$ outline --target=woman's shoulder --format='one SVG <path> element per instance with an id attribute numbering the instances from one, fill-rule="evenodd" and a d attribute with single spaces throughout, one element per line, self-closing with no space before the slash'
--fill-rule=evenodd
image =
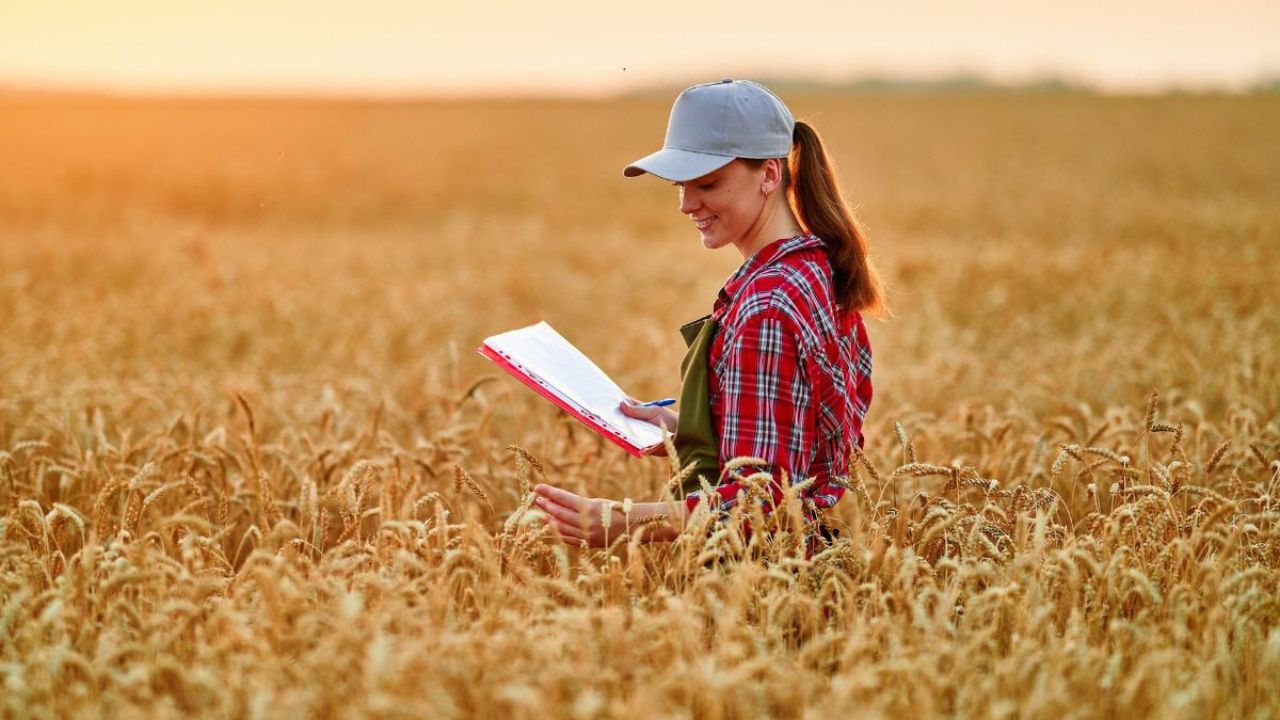
<path id="1" fill-rule="evenodd" d="M 826 346 L 827 340 L 838 334 L 840 322 L 824 299 L 829 291 L 817 290 L 809 285 L 813 282 L 802 269 L 778 265 L 753 278 L 724 320 L 726 340 L 731 341 L 749 328 L 766 326 L 777 327 L 794 339 L 800 349 L 805 352 Z"/>
<path id="2" fill-rule="evenodd" d="M 831 270 L 825 254 L 819 249 L 815 252 L 803 251 L 789 254 L 756 274 L 744 287 L 741 296 L 743 309 L 758 312 L 765 310 L 782 311 L 802 317 L 823 313 L 829 313 L 834 306 L 831 279 Z"/>

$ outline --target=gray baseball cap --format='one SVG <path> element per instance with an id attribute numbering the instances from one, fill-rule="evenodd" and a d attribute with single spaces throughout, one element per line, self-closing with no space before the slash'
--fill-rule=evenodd
<path id="1" fill-rule="evenodd" d="M 751 81 L 724 79 L 717 82 L 696 85 L 685 90 L 678 96 L 672 108 L 663 148 L 632 163 L 624 169 L 624 176 L 633 177 L 648 173 L 673 182 L 688 181 L 719 169 L 736 158 L 764 159 L 787 157 L 791 148 L 795 123 L 793 115 L 782 101 L 768 89 Z"/>

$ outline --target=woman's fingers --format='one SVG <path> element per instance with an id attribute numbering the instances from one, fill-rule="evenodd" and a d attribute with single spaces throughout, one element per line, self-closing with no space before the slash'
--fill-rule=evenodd
<path id="1" fill-rule="evenodd" d="M 538 507 L 544 512 L 557 520 L 570 525 L 577 526 L 581 524 L 580 512 L 544 499 L 539 499 L 537 503 Z"/>
<path id="2" fill-rule="evenodd" d="M 546 484 L 539 484 L 534 487 L 534 492 L 555 503 L 574 510 L 578 510 L 587 502 L 586 499 L 571 492 Z"/>
<path id="3" fill-rule="evenodd" d="M 590 543 L 589 528 L 582 525 L 591 521 L 583 516 L 581 508 L 589 503 L 586 498 L 550 485 L 539 484 L 533 489 L 539 496 L 535 502 L 538 508 L 547 515 L 547 524 L 553 528 L 561 541 L 577 546 L 583 542 Z"/>
<path id="4" fill-rule="evenodd" d="M 590 547 L 603 547 L 611 534 L 606 531 L 603 515 L 607 514 L 615 527 L 621 527 L 625 521 L 625 516 L 615 508 L 616 503 L 601 498 L 586 498 L 550 485 L 540 483 L 533 488 L 538 496 L 534 503 L 546 516 L 546 522 L 554 526 L 563 541 L 585 541 Z"/>
<path id="5" fill-rule="evenodd" d="M 663 416 L 663 407 L 652 406 L 644 407 L 628 401 L 623 401 L 619 406 L 620 411 L 626 416 L 652 421 Z"/>
<path id="6" fill-rule="evenodd" d="M 621 413 L 628 416 L 644 419 L 649 408 L 644 408 L 640 407 L 632 401 L 624 401 L 619 404 L 619 409 Z"/>
<path id="7" fill-rule="evenodd" d="M 586 535 L 579 529 L 571 525 L 567 525 L 553 520 L 549 522 L 562 541 L 580 541 L 587 540 Z"/>
<path id="8" fill-rule="evenodd" d="M 646 421 L 664 428 L 670 431 L 674 429 L 678 415 L 667 408 L 655 406 L 642 407 L 624 400 L 619 406 L 620 412 L 626 416 Z"/>

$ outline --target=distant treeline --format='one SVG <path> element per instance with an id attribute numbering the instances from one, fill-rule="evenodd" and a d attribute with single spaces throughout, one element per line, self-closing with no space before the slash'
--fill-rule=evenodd
<path id="1" fill-rule="evenodd" d="M 844 80 L 815 80 L 783 76 L 748 76 L 780 93 L 867 94 L 1028 93 L 1107 94 L 1112 92 L 1086 80 L 1056 75 L 1046 75 L 1022 81 L 1003 81 L 972 72 L 932 77 L 867 75 Z M 265 91 L 246 89 L 171 91 L 125 91 L 88 87 L 49 87 L 9 84 L 0 79 L 0 99 L 29 97 L 108 98 L 121 96 L 144 97 L 178 97 L 216 99 L 388 100 L 393 101 L 468 99 L 554 99 L 566 96 L 554 91 L 502 92 L 455 93 L 440 95 L 428 90 L 407 89 L 397 92 L 373 92 L 366 94 L 358 90 L 308 91 Z M 1280 93 L 1280 74 L 1262 77 L 1242 87 L 1220 87 L 1172 84 L 1140 91 L 1136 94 L 1199 95 Z M 671 97 L 687 85 L 684 81 L 656 81 L 621 93 L 623 97 Z"/>
<path id="2" fill-rule="evenodd" d="M 869 75 L 845 81 L 818 81 L 778 77 L 753 78 L 765 85 L 780 92 L 875 92 L 932 93 L 988 91 L 1001 92 L 1102 93 L 1100 87 L 1086 81 L 1058 76 L 1046 76 L 1018 82 L 1001 81 L 980 75 L 963 73 L 929 78 L 917 78 L 883 75 Z M 1280 75 L 1261 79 L 1240 90 L 1228 89 L 1216 90 L 1199 87 L 1183 87 L 1171 85 L 1157 92 L 1199 94 L 1221 92 L 1267 93 L 1280 91 Z M 673 86 L 664 84 L 643 88 L 632 95 L 671 94 Z"/>

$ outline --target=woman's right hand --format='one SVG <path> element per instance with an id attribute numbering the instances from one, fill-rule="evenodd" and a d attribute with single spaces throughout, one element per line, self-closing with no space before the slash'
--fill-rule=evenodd
<path id="1" fill-rule="evenodd" d="M 659 407 L 655 406 L 641 407 L 639 402 L 631 397 L 619 404 L 619 408 L 623 415 L 630 417 L 647 421 L 659 426 L 672 433 L 676 431 L 678 414 L 665 407 Z"/>

